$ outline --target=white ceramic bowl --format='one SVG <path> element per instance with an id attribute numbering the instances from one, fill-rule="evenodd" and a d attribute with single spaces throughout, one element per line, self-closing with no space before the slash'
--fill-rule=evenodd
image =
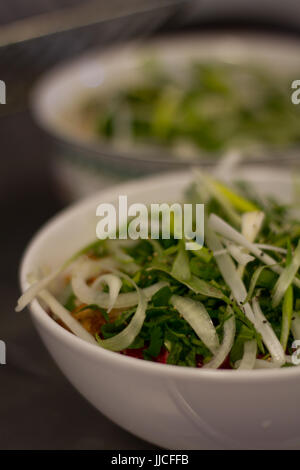
<path id="1" fill-rule="evenodd" d="M 280 76 L 297 78 L 300 67 L 300 44 L 298 40 L 275 35 L 264 34 L 220 33 L 212 32 L 204 34 L 182 35 L 158 38 L 140 42 L 134 42 L 100 51 L 96 50 L 61 66 L 56 67 L 42 78 L 35 88 L 32 97 L 32 110 L 37 123 L 45 130 L 55 144 L 54 161 L 55 177 L 66 199 L 77 199 L 94 191 L 134 177 L 186 168 L 190 165 L 213 166 L 217 160 L 209 154 L 199 152 L 199 158 L 193 159 L 178 155 L 172 155 L 171 150 L 163 150 L 147 146 L 129 145 L 122 141 L 116 147 L 99 139 L 86 121 L 82 119 L 79 109 L 85 101 L 94 97 L 109 94 L 144 79 L 145 72 L 142 65 L 146 59 L 154 57 L 168 69 L 184 70 L 192 61 L 208 61 L 246 66 L 260 65 L 276 78 Z M 298 156 L 298 148 L 281 150 L 270 149 L 266 148 L 260 155 L 245 155 L 259 161 L 294 161 Z M 290 100 L 289 89 L 287 99 Z"/>
<path id="2" fill-rule="evenodd" d="M 36 300 L 30 306 L 32 318 L 45 344 L 60 368 L 76 389 L 104 414 L 124 428 L 142 438 L 163 447 L 173 449 L 242 449 L 246 448 L 271 449 L 300 447 L 300 418 L 299 407 L 300 385 L 300 368 L 287 368 L 279 370 L 234 371 L 230 370 L 210 371 L 153 363 L 117 354 L 87 343 L 71 334 L 53 321 Z M 66 210 L 49 222 L 36 236 L 27 249 L 21 266 L 21 277 L 22 291 L 27 287 L 26 275 L 39 266 L 55 267 L 76 250 L 95 238 L 95 209 L 99 202 L 116 202 L 118 194 L 128 194 L 128 204 L 139 201 L 146 203 L 179 200 L 185 187 L 192 177 L 189 173 L 175 173 L 115 187 L 96 195 Z M 287 198 L 290 192 L 290 175 L 281 172 L 248 169 L 243 171 L 244 177 L 256 181 L 258 191 L 276 192 Z"/>

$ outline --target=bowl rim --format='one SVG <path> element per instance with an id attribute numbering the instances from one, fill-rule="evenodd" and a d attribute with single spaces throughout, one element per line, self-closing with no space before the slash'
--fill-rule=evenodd
<path id="1" fill-rule="evenodd" d="M 113 364 L 117 361 L 120 366 L 135 368 L 139 372 L 152 374 L 167 377 L 171 379 L 180 377 L 198 381 L 207 379 L 214 382 L 226 379 L 231 383 L 244 383 L 248 381 L 254 381 L 264 382 L 289 379 L 300 379 L 300 367 L 287 367 L 280 369 L 260 369 L 248 371 L 238 371 L 230 369 L 203 369 L 151 362 L 113 352 L 87 342 L 71 333 L 54 321 L 35 298 L 28 307 L 32 316 L 42 328 L 46 329 L 48 333 L 61 343 L 65 343 L 67 347 L 74 349 L 78 354 L 83 353 L 89 356 L 96 363 L 100 358 Z M 47 232 L 63 222 L 65 218 L 78 211 L 86 209 L 97 199 L 101 197 L 107 201 L 116 190 L 121 193 L 133 194 L 153 184 L 161 184 L 168 178 L 178 178 L 178 170 L 157 176 L 149 176 L 121 184 L 114 185 L 107 189 L 96 192 L 88 197 L 78 201 L 65 208 L 49 219 L 35 234 L 25 248 L 19 267 L 19 281 L 22 293 L 28 286 L 27 275 L 32 266 L 31 259 L 34 254 L 35 248 L 42 239 L 47 239 Z M 191 171 L 186 171 L 180 176 L 189 180 L 191 176 Z"/>
<path id="2" fill-rule="evenodd" d="M 42 75 L 35 85 L 30 96 L 30 106 L 34 120 L 45 134 L 59 144 L 65 146 L 69 146 L 81 153 L 90 152 L 90 157 L 81 156 L 83 163 L 91 160 L 97 163 L 100 156 L 107 164 L 112 158 L 116 164 L 137 163 L 147 165 L 151 164 L 163 167 L 171 164 L 174 170 L 184 168 L 188 165 L 209 167 L 214 166 L 220 156 L 218 152 L 214 155 L 204 152 L 202 158 L 189 159 L 179 159 L 170 149 L 161 147 L 157 149 L 150 147 L 145 151 L 141 149 L 135 149 L 134 145 L 127 150 L 121 150 L 106 142 L 95 139 L 81 138 L 76 135 L 75 128 L 72 133 L 60 129 L 59 122 L 54 124 L 44 104 L 44 97 L 57 81 L 59 83 L 74 72 L 78 71 L 79 66 L 91 66 L 102 60 L 106 61 L 111 55 L 115 58 L 123 52 L 133 55 L 149 48 L 169 47 L 178 41 L 187 45 L 196 41 L 213 42 L 218 39 L 220 43 L 228 41 L 245 49 L 245 43 L 250 42 L 257 43 L 262 40 L 264 44 L 268 43 L 279 44 L 281 49 L 292 50 L 292 55 L 295 49 L 300 50 L 300 39 L 286 33 L 262 32 L 256 33 L 252 31 L 219 31 L 214 29 L 202 33 L 194 32 L 177 34 L 159 35 L 143 41 L 129 40 L 123 45 L 111 45 L 106 48 L 94 48 L 90 51 L 83 53 L 78 57 L 70 59 L 66 63 L 57 65 Z M 284 153 L 289 153 L 287 160 L 292 163 L 297 161 L 298 148 L 295 144 L 282 149 L 269 146 L 262 150 L 262 154 L 252 158 L 253 163 L 259 164 L 274 163 L 279 164 Z M 161 157 L 157 157 L 158 152 L 162 153 Z M 56 114 L 58 117 L 60 112 L 56 110 Z"/>

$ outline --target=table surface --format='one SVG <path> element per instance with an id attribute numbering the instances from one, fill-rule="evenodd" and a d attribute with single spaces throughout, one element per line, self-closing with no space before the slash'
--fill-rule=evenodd
<path id="1" fill-rule="evenodd" d="M 50 217 L 63 207 L 63 202 L 57 198 L 51 171 L 49 148 L 43 137 L 33 124 L 28 114 L 25 112 L 0 119 L 1 156 L 0 161 L 0 211 L 2 217 L 1 232 L 1 259 L 2 263 L 0 289 L 1 308 L 0 323 L 0 339 L 5 341 L 7 349 L 7 365 L 0 365 L 1 398 L 0 403 L 1 424 L 0 429 L 0 449 L 7 449 L 137 449 L 153 449 L 154 447 L 123 430 L 94 409 L 68 382 L 57 367 L 46 350 L 33 327 L 27 310 L 17 314 L 13 309 L 19 294 L 18 277 L 18 268 L 24 248 L 36 230 Z"/>

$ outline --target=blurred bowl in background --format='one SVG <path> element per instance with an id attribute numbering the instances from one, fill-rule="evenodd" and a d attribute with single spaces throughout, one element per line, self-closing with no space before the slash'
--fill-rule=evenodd
<path id="1" fill-rule="evenodd" d="M 64 198 L 70 200 L 78 198 L 117 182 L 142 175 L 170 170 L 178 170 L 197 165 L 208 167 L 213 167 L 224 151 L 237 150 L 241 152 L 242 159 L 246 161 L 250 158 L 257 163 L 264 163 L 280 162 L 285 165 L 296 160 L 299 147 L 295 140 L 289 145 L 277 146 L 268 144 L 261 146 L 251 142 L 246 146 L 237 139 L 225 148 L 208 149 L 193 146 L 192 152 L 190 142 L 183 142 L 183 145 L 159 145 L 147 141 L 140 143 L 124 138 L 105 139 L 96 133 L 96 124 L 83 112 L 87 104 L 100 99 L 110 103 L 119 92 L 142 83 L 145 78 L 145 63 L 155 61 L 172 75 L 178 73 L 184 78 L 187 68 L 194 62 L 205 64 L 212 63 L 227 67 L 248 67 L 264 71 L 268 74 L 271 84 L 274 77 L 274 84 L 281 79 L 285 81 L 284 95 L 291 109 L 288 113 L 296 111 L 291 102 L 291 81 L 300 77 L 300 45 L 298 41 L 279 36 L 244 34 L 209 33 L 205 34 L 152 39 L 147 41 L 130 43 L 118 48 L 111 48 L 102 53 L 95 51 L 63 66 L 58 67 L 46 75 L 37 85 L 32 96 L 32 110 L 38 125 L 45 130 L 55 144 L 54 172 Z M 253 92 L 249 78 L 244 77 L 244 82 L 236 82 L 236 88 L 243 92 L 247 101 Z M 213 94 L 206 99 L 207 115 L 214 105 Z M 230 118 L 224 111 L 224 125 L 230 123 Z M 269 131 L 272 135 L 272 123 L 268 123 Z M 278 131 L 274 129 L 274 137 Z"/>

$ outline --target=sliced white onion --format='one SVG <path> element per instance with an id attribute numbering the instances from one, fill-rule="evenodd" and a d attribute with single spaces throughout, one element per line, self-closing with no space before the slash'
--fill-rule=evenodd
<path id="1" fill-rule="evenodd" d="M 220 255 L 226 254 L 228 253 L 228 249 L 225 249 L 224 247 L 224 249 L 213 252 L 213 256 L 216 257 Z"/>
<path id="2" fill-rule="evenodd" d="M 261 274 L 264 269 L 268 269 L 268 266 L 266 265 L 261 265 L 257 268 L 256 268 L 251 278 L 248 291 L 247 297 L 247 301 L 249 301 L 252 297 L 253 293 L 259 278 Z"/>
<path id="3" fill-rule="evenodd" d="M 147 304 L 147 300 L 145 295 L 143 291 L 139 289 L 135 282 L 129 277 L 120 272 L 116 272 L 122 277 L 123 277 L 135 287 L 138 299 L 138 303 L 136 311 L 133 316 L 130 322 L 121 332 L 114 336 L 110 338 L 101 340 L 103 339 L 98 338 L 98 342 L 103 348 L 108 349 L 114 351 L 121 351 L 129 347 L 138 335 L 143 325 L 146 315 Z"/>
<path id="4" fill-rule="evenodd" d="M 35 297 L 44 289 L 62 272 L 63 269 L 64 268 L 60 267 L 41 280 L 37 281 L 28 288 L 18 300 L 18 301 L 17 305 L 15 309 L 18 313 L 19 312 L 25 308 L 30 302 L 32 302 Z"/>
<path id="5" fill-rule="evenodd" d="M 258 248 L 255 244 L 251 242 L 239 232 L 218 216 L 215 214 L 211 214 L 209 218 L 209 226 L 215 231 L 224 237 L 234 242 L 239 245 L 244 246 L 248 251 L 252 253 L 258 258 L 266 264 L 276 264 L 275 260 L 267 255 Z"/>
<path id="6" fill-rule="evenodd" d="M 241 233 L 249 242 L 253 243 L 255 240 L 262 226 L 265 216 L 263 212 L 257 211 L 253 211 L 249 212 L 245 212 L 242 216 L 242 228 Z M 243 278 L 245 270 L 247 263 L 239 263 L 238 270 L 239 275 Z M 243 248 L 244 253 L 248 253 L 248 249 L 247 251 L 246 248 Z"/>
<path id="7" fill-rule="evenodd" d="M 272 300 L 272 306 L 275 307 L 279 304 L 286 291 L 290 285 L 294 280 L 300 266 L 300 241 L 299 241 L 291 262 L 282 272 L 279 277 L 274 287 L 274 294 Z"/>
<path id="8" fill-rule="evenodd" d="M 254 211 L 250 212 L 247 212 L 242 215 L 242 223 L 241 232 L 244 237 L 250 242 L 254 242 L 262 226 L 264 218 L 264 213 L 260 211 Z M 243 277 L 247 263 L 239 263 L 238 272 L 241 278 Z M 249 251 L 244 248 L 242 249 L 246 254 Z"/>
<path id="9" fill-rule="evenodd" d="M 261 229 L 264 219 L 265 216 L 263 212 L 259 211 L 255 211 L 251 212 L 247 212 L 242 215 L 242 228 L 241 232 L 244 237 L 250 242 L 254 242 L 258 234 Z"/>
<path id="10" fill-rule="evenodd" d="M 251 341 L 246 341 L 244 344 L 244 349 L 243 356 L 239 364 L 238 369 L 241 370 L 249 370 L 254 368 L 256 359 L 257 351 L 257 344 L 256 340 L 249 340 Z"/>
<path id="11" fill-rule="evenodd" d="M 207 368 L 216 369 L 220 367 L 223 363 L 227 357 L 230 352 L 233 345 L 235 334 L 236 327 L 235 324 L 235 318 L 233 314 L 224 324 L 224 330 L 223 339 L 222 343 L 214 356 L 209 362 L 203 365 L 203 368 Z M 227 311 L 232 313 L 232 310 L 229 308 Z"/>
<path id="12" fill-rule="evenodd" d="M 246 316 L 253 324 L 255 328 L 262 336 L 264 342 L 268 348 L 274 360 L 280 364 L 284 364 L 284 352 L 280 343 L 273 330 L 269 324 L 263 322 L 267 321 L 262 312 L 256 299 L 252 303 L 253 311 L 248 301 L 241 307 L 243 310 Z M 223 277 L 228 286 L 230 287 L 233 295 L 238 304 L 243 304 L 247 296 L 247 292 L 243 282 L 239 276 L 232 260 L 228 254 L 224 254 L 217 257 L 216 261 Z M 209 229 L 206 233 L 206 240 L 209 247 L 213 252 L 222 249 L 222 245 L 216 234 Z"/>
<path id="13" fill-rule="evenodd" d="M 231 256 L 242 266 L 246 266 L 247 264 L 255 259 L 254 257 L 248 254 L 244 251 L 243 252 L 243 248 L 231 242 L 225 241 L 225 244 Z"/>
<path id="14" fill-rule="evenodd" d="M 52 294 L 46 290 L 44 290 L 38 293 L 38 297 L 51 309 L 52 313 L 56 315 L 75 335 L 88 342 L 92 344 L 97 344 L 97 343 L 94 337 L 72 316 L 68 310 L 64 308 Z"/>
<path id="15" fill-rule="evenodd" d="M 109 288 L 109 304 L 107 308 L 107 312 L 109 313 L 114 306 L 120 290 L 122 286 L 122 282 L 120 278 L 113 274 L 106 274 L 99 276 L 93 283 L 91 287 L 91 288 L 95 290 L 95 294 L 97 295 L 96 288 L 103 283 L 107 284 Z"/>
<path id="16" fill-rule="evenodd" d="M 233 296 L 238 304 L 241 305 L 243 304 L 247 296 L 247 292 L 244 284 L 236 269 L 231 257 L 226 253 L 219 255 L 215 258 L 218 266 L 223 277 L 226 283 L 230 288 Z M 208 228 L 206 231 L 206 241 L 208 246 L 213 253 L 217 252 L 221 252 L 223 250 L 223 246 L 217 235 L 213 231 Z M 241 307 L 248 319 L 253 322 L 254 316 L 252 309 L 248 302 Z"/>
<path id="17" fill-rule="evenodd" d="M 25 291 L 23 295 L 19 298 L 17 306 L 15 309 L 18 312 L 24 309 L 39 293 L 39 292 L 48 287 L 51 282 L 56 278 L 68 267 L 75 262 L 74 266 L 72 266 L 72 270 L 76 270 L 78 265 L 79 267 L 82 263 L 82 259 L 88 259 L 90 258 L 82 257 L 77 259 L 75 255 L 57 269 L 52 272 L 47 276 L 40 280 L 35 280 L 33 284 Z M 96 262 L 100 263 L 104 270 L 108 268 L 117 266 L 115 262 L 110 258 L 104 258 Z"/>
<path id="18" fill-rule="evenodd" d="M 279 247 L 273 245 L 267 244 L 262 244 L 256 243 L 255 246 L 262 250 L 277 252 L 282 254 L 286 254 L 287 252 L 287 250 L 285 248 Z"/>
<path id="19" fill-rule="evenodd" d="M 215 353 L 219 347 L 219 341 L 217 333 L 212 321 L 207 311 L 202 303 L 186 297 L 182 297 L 177 295 L 173 295 L 170 300 L 171 303 L 187 322 L 191 326 L 198 336 L 208 348 L 211 352 Z"/>
<path id="20" fill-rule="evenodd" d="M 259 259 L 265 264 L 269 266 L 275 272 L 279 274 L 283 271 L 282 267 L 278 266 L 278 264 L 275 260 L 260 249 L 253 243 L 249 242 L 243 235 L 233 228 L 222 219 L 215 214 L 211 214 L 209 218 L 209 226 L 215 231 L 224 237 L 234 242 L 239 245 L 241 245 L 248 249 L 248 251 L 255 255 Z M 300 280 L 294 277 L 293 282 L 297 287 L 300 287 Z"/>
<path id="21" fill-rule="evenodd" d="M 282 365 L 285 363 L 285 353 L 280 342 L 275 333 L 272 327 L 264 315 L 260 307 L 258 300 L 255 297 L 252 302 L 253 311 L 255 318 L 254 325 L 257 331 L 261 334 L 263 341 L 267 347 L 275 363 Z"/>
<path id="22" fill-rule="evenodd" d="M 78 267 L 71 280 L 74 294 L 79 298 L 81 302 L 88 304 L 95 304 L 103 308 L 108 308 L 110 305 L 110 296 L 108 293 L 96 291 L 93 287 L 87 284 L 87 280 L 98 275 L 102 268 L 101 260 L 97 261 L 87 260 Z M 114 304 L 114 308 L 128 308 L 137 305 L 139 301 L 138 293 L 134 291 L 133 292 L 123 293 L 119 294 Z M 161 281 L 142 290 L 147 300 L 149 299 L 158 291 L 169 283 Z M 109 270 L 112 271 L 114 267 Z"/>

